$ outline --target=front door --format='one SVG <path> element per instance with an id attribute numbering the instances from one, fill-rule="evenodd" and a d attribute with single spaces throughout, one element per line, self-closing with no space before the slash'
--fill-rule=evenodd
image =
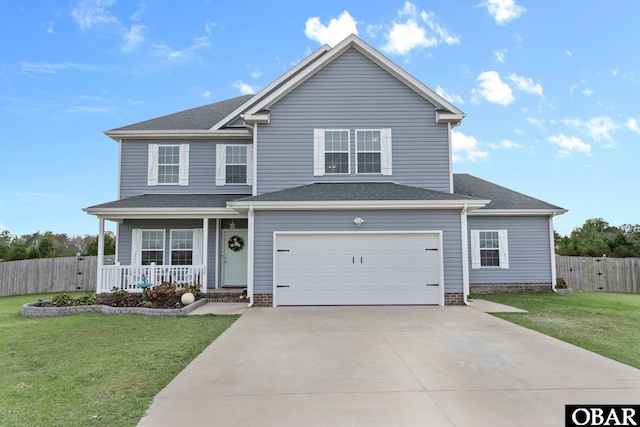
<path id="1" fill-rule="evenodd" d="M 247 252 L 248 234 L 246 230 L 224 230 L 223 235 L 223 278 L 222 282 L 223 286 L 247 286 Z"/>

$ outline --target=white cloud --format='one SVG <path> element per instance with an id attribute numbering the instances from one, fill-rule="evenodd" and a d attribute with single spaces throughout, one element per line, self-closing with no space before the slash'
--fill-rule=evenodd
<path id="1" fill-rule="evenodd" d="M 49 20 L 48 24 L 41 23 L 40 26 L 42 28 L 46 31 L 47 34 L 54 34 L 53 21 Z"/>
<path id="2" fill-rule="evenodd" d="M 516 4 L 515 0 L 488 0 L 480 5 L 482 6 L 486 6 L 488 11 L 498 25 L 503 25 L 517 18 L 527 11 L 525 8 Z"/>
<path id="3" fill-rule="evenodd" d="M 232 83 L 232 87 L 239 89 L 241 94 L 243 95 L 250 94 L 255 94 L 257 91 L 257 87 L 243 82 L 244 81 L 238 80 L 236 82 Z"/>
<path id="4" fill-rule="evenodd" d="M 468 136 L 458 131 L 452 130 L 451 135 L 452 146 L 453 150 L 452 159 L 454 162 L 463 161 L 469 161 L 474 162 L 480 159 L 484 159 L 488 157 L 488 152 L 480 150 L 480 143 L 472 136 Z"/>
<path id="5" fill-rule="evenodd" d="M 211 94 L 211 92 L 210 90 L 206 90 L 202 92 L 201 92 L 200 96 L 203 98 L 207 99 L 210 98 Z"/>
<path id="6" fill-rule="evenodd" d="M 107 8 L 115 4 L 115 0 L 82 0 L 74 7 L 72 7 L 71 13 L 76 22 L 83 31 L 94 26 L 100 26 L 108 24 L 117 24 L 118 20 L 110 14 Z"/>
<path id="7" fill-rule="evenodd" d="M 129 53 L 137 49 L 140 45 L 144 43 L 145 41 L 144 33 L 147 27 L 144 25 L 138 24 L 140 25 L 133 25 L 130 30 L 124 34 L 123 38 L 124 44 L 122 47 L 122 52 Z"/>
<path id="8" fill-rule="evenodd" d="M 477 79 L 479 82 L 479 88 L 471 90 L 476 102 L 478 94 L 490 102 L 507 106 L 515 100 L 510 86 L 503 82 L 499 75 L 496 71 L 487 71 L 480 74 Z"/>
<path id="9" fill-rule="evenodd" d="M 262 72 L 259 69 L 255 68 L 254 68 L 252 72 L 250 74 L 251 77 L 255 79 L 256 79 L 262 76 Z M 246 67 L 253 68 L 249 63 Z"/>
<path id="10" fill-rule="evenodd" d="M 141 21 L 143 16 L 147 11 L 147 7 L 145 3 L 139 3 L 138 5 L 138 9 L 134 14 L 129 17 L 130 20 L 135 21 Z"/>
<path id="11" fill-rule="evenodd" d="M 569 127 L 578 127 L 585 128 L 591 137 L 597 141 L 601 141 L 603 140 L 613 142 L 613 134 L 619 127 L 610 117 L 602 116 L 595 117 L 586 122 L 579 119 L 566 119 L 562 122 Z"/>
<path id="12" fill-rule="evenodd" d="M 542 97 L 543 95 L 543 89 L 540 83 L 535 84 L 531 78 L 526 78 L 519 76 L 512 72 L 508 77 L 516 86 L 517 89 L 522 90 L 528 93 L 538 95 Z"/>
<path id="13" fill-rule="evenodd" d="M 424 11 L 419 11 L 414 4 L 406 1 L 403 8 L 397 12 L 399 17 L 403 22 L 394 21 L 390 31 L 386 36 L 387 42 L 381 48 L 385 53 L 405 56 L 415 49 L 432 47 L 444 43 L 449 45 L 460 44 L 459 36 L 450 32 L 435 21 L 435 14 Z"/>
<path id="14" fill-rule="evenodd" d="M 212 35 L 212 27 L 218 26 L 217 25 L 217 23 L 209 21 L 208 20 L 205 24 L 205 32 L 210 35 Z"/>
<path id="15" fill-rule="evenodd" d="M 572 51 L 570 50 L 566 50 L 566 54 L 568 57 L 572 57 L 573 55 Z"/>
<path id="16" fill-rule="evenodd" d="M 524 146 L 520 144 L 505 139 L 498 144 L 489 143 L 488 145 L 490 148 L 497 149 L 505 149 L 509 150 L 514 149 L 520 149 L 524 148 Z"/>
<path id="17" fill-rule="evenodd" d="M 498 50 L 493 52 L 494 54 L 494 55 L 499 62 L 504 63 L 505 61 L 505 56 L 508 51 L 507 49 L 500 49 Z"/>
<path id="18" fill-rule="evenodd" d="M 531 124 L 535 125 L 537 127 L 542 130 L 546 129 L 545 128 L 543 123 L 540 119 L 529 117 L 528 116 L 525 120 Z"/>
<path id="19" fill-rule="evenodd" d="M 170 47 L 166 45 L 153 45 L 152 54 L 159 57 L 163 57 L 170 60 L 178 61 L 186 59 L 190 57 L 197 50 L 210 45 L 208 40 L 208 36 L 202 36 L 193 40 L 192 45 L 182 50 L 175 50 Z"/>
<path id="20" fill-rule="evenodd" d="M 20 65 L 22 71 L 34 73 L 47 74 L 55 74 L 59 71 L 69 69 L 76 69 L 84 71 L 95 71 L 99 69 L 94 66 L 86 64 L 65 62 L 66 63 L 39 63 L 21 62 Z"/>
<path id="21" fill-rule="evenodd" d="M 585 143 L 576 137 L 568 137 L 563 134 L 558 135 L 547 138 L 548 141 L 560 147 L 560 151 L 558 153 L 558 158 L 565 158 L 569 156 L 575 152 L 584 153 L 588 156 L 591 156 L 591 147 L 589 144 Z"/>
<path id="22" fill-rule="evenodd" d="M 570 95 L 571 98 L 573 95 L 573 93 L 578 86 L 577 84 L 573 84 L 569 89 Z"/>
<path id="23" fill-rule="evenodd" d="M 585 88 L 582 92 L 583 95 L 588 96 L 592 96 L 594 92 L 589 88 Z"/>
<path id="24" fill-rule="evenodd" d="M 625 124 L 625 127 L 630 130 L 634 132 L 640 133 L 640 127 L 637 120 L 634 118 L 629 118 Z"/>
<path id="25" fill-rule="evenodd" d="M 357 27 L 357 23 L 351 15 L 345 9 L 337 19 L 331 19 L 326 27 L 320 20 L 319 17 L 312 17 L 307 20 L 304 33 L 309 38 L 318 42 L 323 45 L 327 44 L 333 47 L 350 35 L 353 34 L 358 34 Z"/>
<path id="26" fill-rule="evenodd" d="M 439 86 L 435 89 L 436 93 L 444 98 L 448 101 L 455 104 L 464 104 L 464 101 L 462 97 L 456 94 L 451 94 L 446 91 L 446 90 Z"/>
<path id="27" fill-rule="evenodd" d="M 514 130 L 514 134 L 515 133 L 519 135 L 523 135 L 525 134 L 524 130 L 523 130 L 519 128 L 515 128 Z"/>
<path id="28" fill-rule="evenodd" d="M 619 73 L 620 72 L 616 69 L 613 69 L 612 71 L 612 75 L 615 77 L 617 77 Z"/>

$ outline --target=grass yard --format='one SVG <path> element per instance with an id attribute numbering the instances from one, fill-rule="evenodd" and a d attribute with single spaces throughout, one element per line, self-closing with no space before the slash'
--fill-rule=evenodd
<path id="1" fill-rule="evenodd" d="M 135 426 L 156 394 L 207 346 L 234 322 L 240 316 L 212 316 L 149 317 L 141 315 L 109 315 L 90 313 L 44 318 L 26 318 L 19 315 L 22 304 L 35 301 L 39 298 L 50 299 L 52 295 L 0 297 L 0 425 L 8 426 Z"/>
<path id="2" fill-rule="evenodd" d="M 640 295 L 605 293 L 574 291 L 573 295 L 562 295 L 550 292 L 528 293 L 506 293 L 472 296 L 472 298 L 489 300 L 527 310 L 530 313 L 493 313 L 498 317 L 540 332 L 640 369 Z"/>

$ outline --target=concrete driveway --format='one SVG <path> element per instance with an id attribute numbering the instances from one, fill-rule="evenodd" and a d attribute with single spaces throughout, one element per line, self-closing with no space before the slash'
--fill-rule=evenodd
<path id="1" fill-rule="evenodd" d="M 640 404 L 640 371 L 598 355 L 499 319 L 469 307 L 391 307 L 304 307 L 252 308 L 214 342 L 163 390 L 158 394 L 139 426 L 454 426 L 563 426 L 565 404 Z"/>

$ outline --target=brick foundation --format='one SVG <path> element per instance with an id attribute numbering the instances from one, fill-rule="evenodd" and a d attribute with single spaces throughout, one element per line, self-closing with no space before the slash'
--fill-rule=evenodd
<path id="1" fill-rule="evenodd" d="M 444 301 L 446 306 L 453 305 L 464 305 L 464 302 L 463 293 L 445 293 L 444 296 Z"/>
<path id="2" fill-rule="evenodd" d="M 253 294 L 254 302 L 253 306 L 256 307 L 272 307 L 273 305 L 273 295 L 271 294 Z"/>
<path id="3" fill-rule="evenodd" d="M 522 283 L 518 284 L 470 284 L 470 293 L 481 294 L 487 294 L 501 292 L 532 292 L 551 291 L 552 287 L 551 283 Z"/>

